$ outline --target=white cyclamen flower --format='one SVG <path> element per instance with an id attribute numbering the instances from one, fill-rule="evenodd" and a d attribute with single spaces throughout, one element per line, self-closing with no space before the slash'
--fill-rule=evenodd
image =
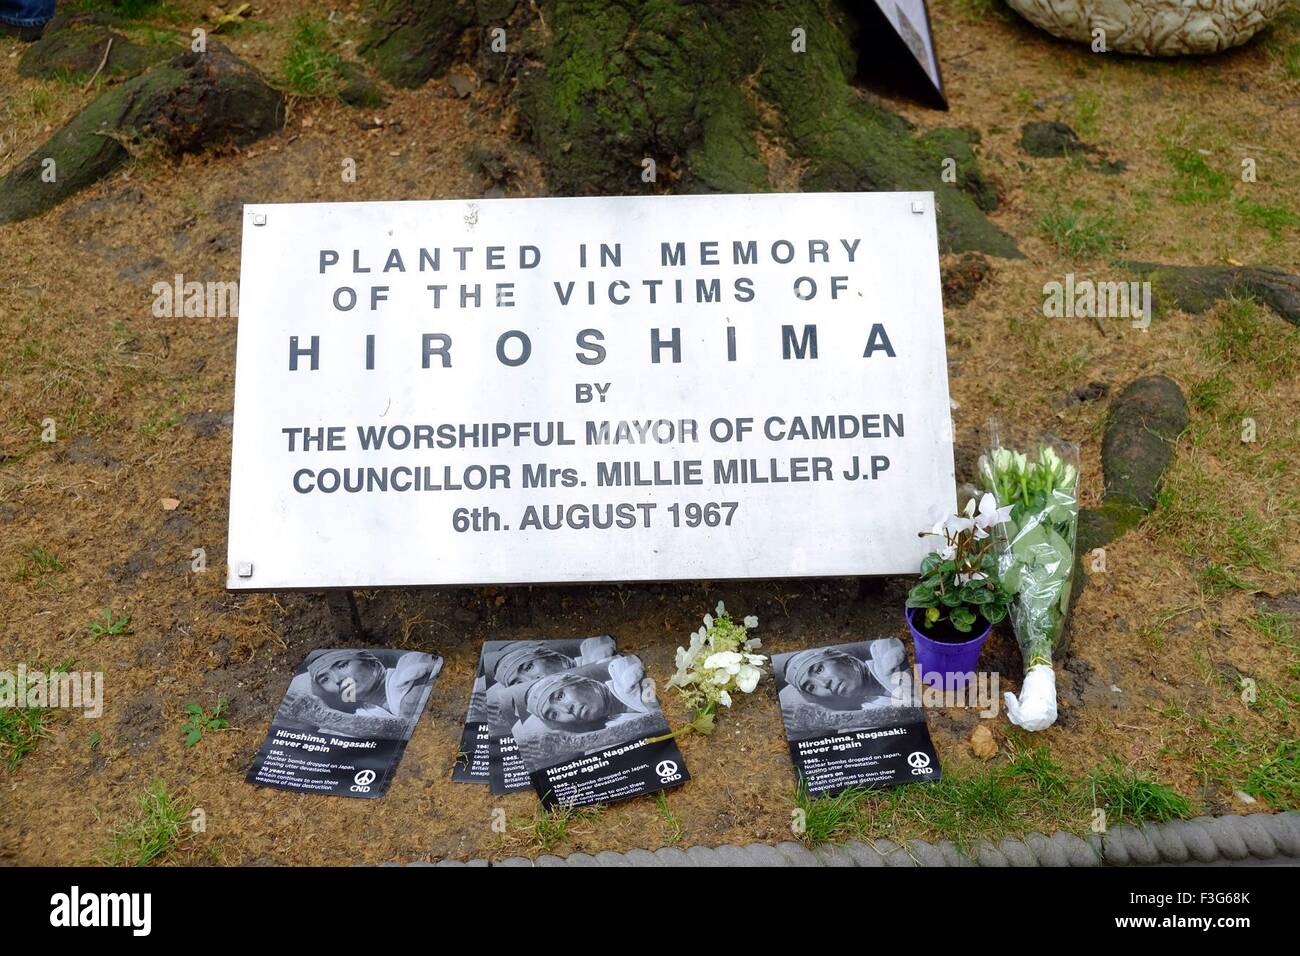
<path id="1" fill-rule="evenodd" d="M 706 628 L 712 628 L 714 624 L 714 619 L 712 615 L 706 614 L 703 619 L 704 624 Z"/>
<path id="2" fill-rule="evenodd" d="M 723 690 L 719 694 L 718 698 L 720 703 L 727 707 L 730 707 L 732 703 L 732 699 L 727 691 Z"/>
<path id="3" fill-rule="evenodd" d="M 995 496 L 990 493 L 985 493 L 980 499 L 978 505 L 979 513 L 974 519 L 974 537 L 978 540 L 988 536 L 987 529 L 1004 523 L 1009 519 L 1012 508 L 1011 504 L 1003 508 L 998 508 Z"/>
<path id="4" fill-rule="evenodd" d="M 717 616 L 721 617 L 727 613 L 723 601 L 720 600 L 716 607 L 716 612 Z"/>
<path id="5" fill-rule="evenodd" d="M 932 528 L 931 534 L 940 537 L 947 537 L 949 519 L 938 521 Z M 938 551 L 942 560 L 951 560 L 955 555 L 956 551 L 955 546 L 945 544 Z"/>
<path id="6" fill-rule="evenodd" d="M 743 620 L 744 626 L 748 629 L 756 628 L 758 625 L 758 618 L 754 615 L 748 615 Z"/>
<path id="7" fill-rule="evenodd" d="M 955 537 L 964 532 L 968 532 L 974 527 L 975 519 L 971 516 L 954 515 L 947 518 L 944 523 L 944 530 L 948 536 Z M 966 510 L 970 511 L 973 500 Z"/>

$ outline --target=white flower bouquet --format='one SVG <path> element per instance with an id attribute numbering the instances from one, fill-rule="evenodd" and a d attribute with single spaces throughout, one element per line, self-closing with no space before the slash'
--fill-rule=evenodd
<path id="1" fill-rule="evenodd" d="M 1055 674 L 1052 665 L 1053 651 L 1064 631 L 1069 606 L 1074 565 L 1078 504 L 1077 447 L 1041 442 L 1036 461 L 1030 461 L 1027 455 L 1002 446 L 994 439 L 994 448 L 978 460 L 980 484 L 1010 511 L 1000 542 L 998 567 L 1003 586 L 1013 599 L 1010 616 L 1024 660 L 1026 676 L 1020 699 L 1006 694 L 1007 715 L 1012 722 L 1029 730 L 1043 730 L 1056 720 Z"/>
<path id="2" fill-rule="evenodd" d="M 762 642 L 748 633 L 759 625 L 757 616 L 746 616 L 740 624 L 732 619 L 720 600 L 713 615 L 705 614 L 702 628 L 692 634 L 688 648 L 678 647 L 676 655 L 677 670 L 666 686 L 677 688 L 692 710 L 692 721 L 672 736 L 694 731 L 709 735 L 712 731 L 718 706 L 731 707 L 738 694 L 751 694 L 764 674 L 768 658 L 755 652 Z"/>

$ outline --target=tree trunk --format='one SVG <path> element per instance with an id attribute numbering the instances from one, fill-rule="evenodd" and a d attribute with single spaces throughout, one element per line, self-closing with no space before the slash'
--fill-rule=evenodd
<path id="1" fill-rule="evenodd" d="M 1020 256 L 1014 242 L 983 215 L 998 202 L 993 186 L 978 173 L 970 135 L 950 129 L 920 135 L 904 120 L 856 87 L 858 23 L 844 3 L 827 0 L 634 0 L 478 0 L 372 0 L 372 33 L 362 52 L 391 81 L 413 86 L 446 71 L 457 57 L 472 58 L 479 73 L 510 87 L 533 143 L 541 154 L 551 189 L 559 194 L 643 194 L 647 192 L 705 192 L 931 190 L 937 195 L 941 246 L 946 251 L 978 250 L 1001 256 Z M 492 51 L 489 30 L 505 29 L 506 51 Z M 944 159 L 954 159 L 957 183 L 943 182 Z M 797 29 L 807 38 L 803 53 L 794 49 Z"/>
<path id="2" fill-rule="evenodd" d="M 224 144 L 246 144 L 280 127 L 284 120 L 283 99 L 252 67 L 230 54 L 216 49 L 203 54 L 185 53 L 101 94 L 48 140 L 0 180 L 0 224 L 36 216 L 109 173 L 137 149 L 153 149 L 174 156 Z"/>

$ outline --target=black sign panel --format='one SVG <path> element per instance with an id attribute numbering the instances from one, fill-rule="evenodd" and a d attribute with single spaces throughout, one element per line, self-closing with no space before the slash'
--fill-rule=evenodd
<path id="1" fill-rule="evenodd" d="M 941 772 L 916 691 L 906 668 L 906 655 L 901 641 L 889 638 L 774 655 L 772 662 L 784 726 L 797 776 L 812 796 L 829 796 L 851 788 L 876 788 L 940 779 Z"/>
<path id="2" fill-rule="evenodd" d="M 384 796 L 411 735 L 428 700 L 434 680 L 442 667 L 442 658 L 423 653 L 380 648 L 363 648 L 313 650 L 293 677 L 268 734 L 247 775 L 247 783 L 291 791 L 371 799 Z"/>

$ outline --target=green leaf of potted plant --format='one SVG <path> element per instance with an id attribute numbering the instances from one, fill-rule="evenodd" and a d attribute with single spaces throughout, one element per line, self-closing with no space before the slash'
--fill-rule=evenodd
<path id="1" fill-rule="evenodd" d="M 992 626 L 1005 618 L 1011 598 L 1000 580 L 991 529 L 1007 520 L 1010 508 L 999 509 L 993 494 L 986 494 L 977 501 L 971 498 L 962 514 L 952 516 L 939 523 L 927 534 L 942 538 L 944 545 L 924 558 L 920 568 L 921 579 L 910 591 L 906 603 L 906 617 L 914 642 L 916 662 L 923 681 L 948 688 L 962 687 L 973 673 L 984 642 Z"/>

